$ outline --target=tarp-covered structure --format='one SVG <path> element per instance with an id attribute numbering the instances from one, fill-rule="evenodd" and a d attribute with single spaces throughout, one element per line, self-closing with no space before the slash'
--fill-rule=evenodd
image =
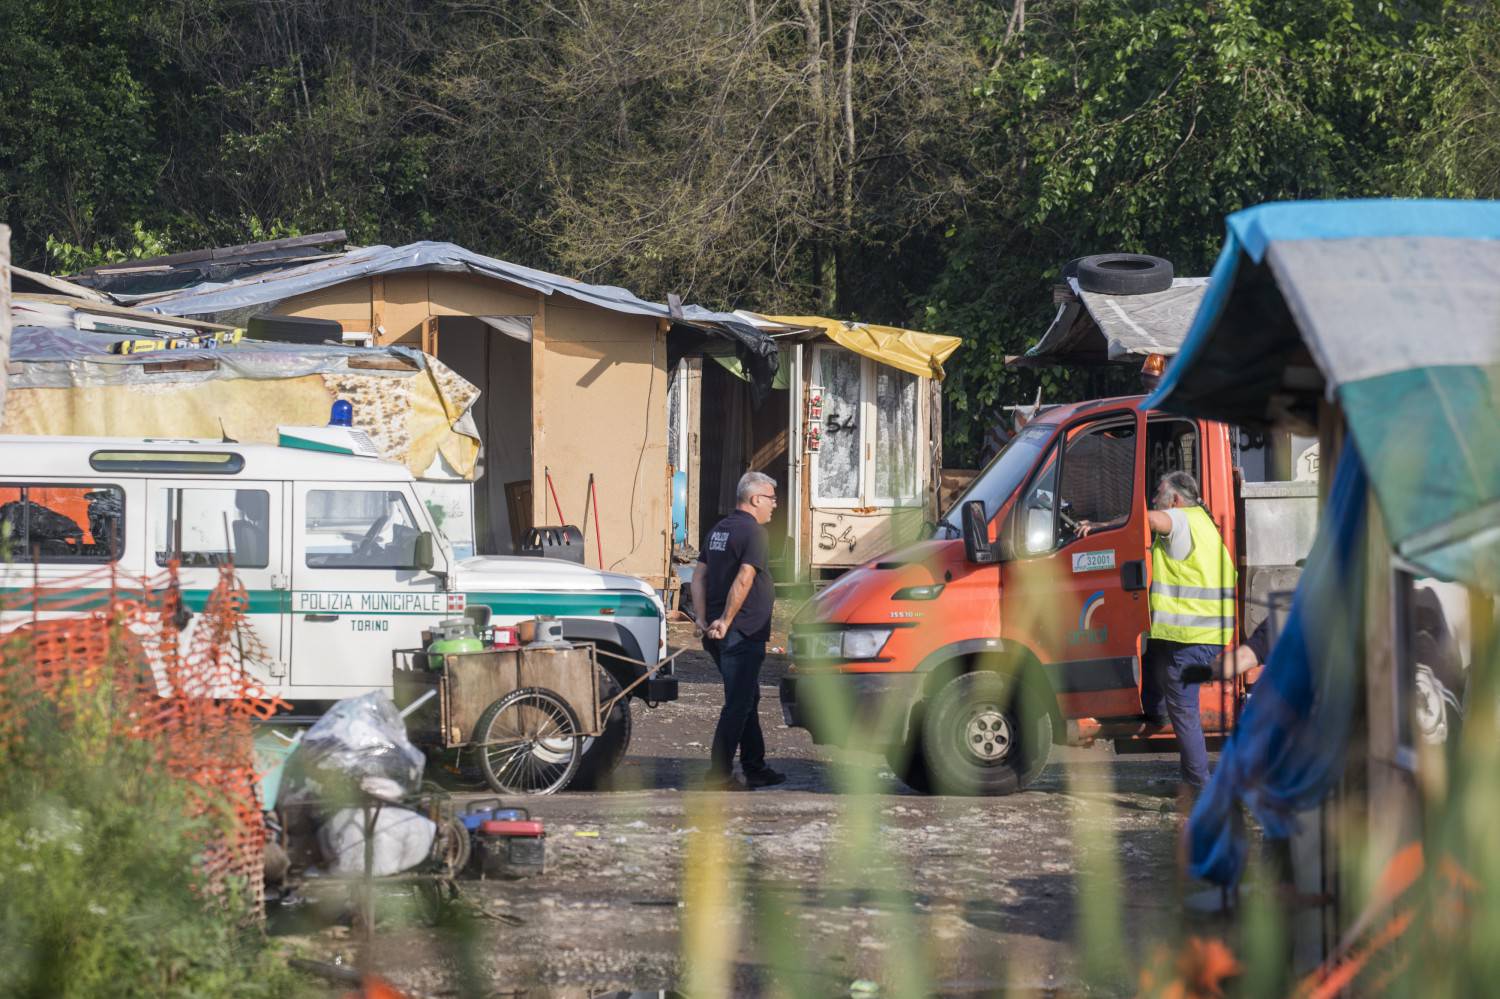
<path id="1" fill-rule="evenodd" d="M 1312 426 L 1319 397 L 1338 400 L 1398 553 L 1430 574 L 1494 590 L 1500 587 L 1500 310 L 1500 202 L 1350 201 L 1271 204 L 1230 215 L 1225 246 L 1183 349 L 1147 405 L 1254 427 L 1283 422 Z"/>
<path id="2" fill-rule="evenodd" d="M 164 292 L 132 293 L 116 285 L 113 297 L 143 309 L 178 316 L 207 316 L 231 325 L 244 326 L 253 314 L 277 311 L 277 303 L 355 279 L 414 271 L 469 274 L 504 281 L 547 296 L 558 295 L 617 313 L 666 320 L 674 325 L 679 356 L 701 339 L 713 339 L 729 346 L 751 374 L 751 382 L 762 395 L 776 374 L 776 349 L 771 339 L 733 313 L 718 313 L 690 303 L 675 311 L 670 306 L 641 299 L 629 290 L 617 286 L 593 284 L 484 255 L 447 242 L 423 241 L 405 245 L 365 247 L 290 267 L 283 267 L 226 281 L 205 280 L 190 287 Z"/>
<path id="3" fill-rule="evenodd" d="M 1138 364 L 1151 354 L 1175 356 L 1185 337 L 1209 283 L 1206 277 L 1175 278 L 1171 287 L 1159 292 L 1127 295 L 1107 294 L 1082 289 L 1076 277 L 1067 278 L 1067 292 L 1046 332 L 1038 343 L 1011 363 L 1021 366 L 1064 365 Z"/>
<path id="4" fill-rule="evenodd" d="M 385 457 L 405 464 L 417 476 L 472 478 L 479 472 L 479 443 L 468 413 L 479 393 L 475 387 L 433 359 L 403 346 L 377 349 L 267 343 L 246 340 L 230 345 L 121 355 L 110 351 L 119 342 L 160 333 L 153 325 L 128 333 L 131 310 L 88 306 L 88 313 L 112 319 L 116 332 L 78 330 L 60 303 L 18 296 L 12 307 L 16 324 L 11 345 L 9 388 L 0 420 L 0 434 L 217 438 L 224 434 L 239 442 L 277 443 L 277 425 L 320 425 L 327 422 L 332 401 L 342 398 L 353 403 L 356 426 L 367 432 Z M 203 331 L 209 324 L 185 324 L 184 331 Z M 144 324 L 161 318 L 136 312 Z M 45 313 L 49 325 L 35 325 Z"/>
<path id="5" fill-rule="evenodd" d="M 1394 629 L 1390 592 L 1366 585 L 1366 574 L 1391 571 L 1387 565 L 1366 565 L 1374 536 L 1390 546 L 1395 561 L 1419 574 L 1493 593 L 1500 589 L 1500 283 L 1500 202 L 1353 201 L 1270 204 L 1230 215 L 1226 242 L 1182 350 L 1144 406 L 1256 427 L 1318 428 L 1326 435 L 1347 431 L 1316 541 L 1286 623 L 1247 709 L 1189 823 L 1190 870 L 1222 885 L 1238 880 L 1247 852 L 1237 804 L 1246 803 L 1271 839 L 1288 839 L 1296 829 L 1295 814 L 1320 802 L 1336 786 L 1351 739 L 1351 722 L 1362 688 L 1378 692 L 1395 681 L 1371 672 L 1391 669 L 1389 636 L 1380 652 L 1370 646 L 1372 613 Z M 1366 495 L 1378 509 L 1379 532 L 1367 533 Z M 1376 712 L 1371 727 L 1401 724 Z"/>
<path id="6" fill-rule="evenodd" d="M 326 329 L 330 339 L 412 348 L 435 358 L 480 390 L 471 416 L 484 449 L 483 472 L 473 490 L 477 550 L 482 554 L 512 554 L 533 526 L 582 522 L 588 511 L 588 561 L 667 586 L 672 524 L 668 479 L 669 374 L 683 356 L 728 352 L 748 377 L 747 391 L 761 400 L 771 393 L 779 362 L 775 341 L 742 317 L 695 306 L 650 302 L 621 287 L 590 283 L 509 262 L 445 242 L 420 242 L 402 246 L 372 246 L 327 253 L 318 247 L 253 246 L 196 252 L 182 263 L 166 258 L 110 266 L 87 276 L 124 302 L 165 315 L 194 317 L 268 332 L 265 338 Z M 192 271 L 186 284 L 174 271 Z"/>

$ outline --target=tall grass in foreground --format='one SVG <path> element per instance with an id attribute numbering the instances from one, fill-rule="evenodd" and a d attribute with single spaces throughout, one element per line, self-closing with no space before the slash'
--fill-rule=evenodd
<path id="1" fill-rule="evenodd" d="M 920 882 L 903 856 L 892 856 L 881 811 L 892 803 L 869 758 L 840 753 L 832 769 L 842 815 L 817 885 L 790 886 L 768 883 L 749 839 L 742 844 L 715 797 L 704 797 L 688 814 L 698 831 L 690 845 L 684 888 L 683 952 L 692 999 L 734 994 L 749 965 L 764 994 L 784 996 L 959 994 L 1030 995 L 1057 970 L 1059 995 L 1224 996 L 1465 996 L 1490 994 L 1500 974 L 1500 771 L 1500 649 L 1491 623 L 1489 635 L 1470 672 L 1465 718 L 1447 747 L 1424 747 L 1412 772 L 1394 779 L 1424 792 L 1404 799 L 1403 814 L 1382 814 L 1367 774 L 1385 763 L 1368 755 L 1368 727 L 1387 721 L 1367 718 L 1348 749 L 1345 786 L 1325 802 L 1334 840 L 1324 856 L 1334 896 L 1321 901 L 1282 882 L 1248 815 L 1251 856 L 1243 882 L 1223 913 L 1205 912 L 1209 887 L 1186 877 L 1182 814 L 1172 815 L 1171 787 L 1160 789 L 1161 822 L 1155 833 L 1174 847 L 1143 872 L 1140 853 L 1126 857 L 1117 829 L 1141 803 L 1127 799 L 1098 765 L 1050 764 L 1062 787 L 989 802 L 997 810 L 1037 808 L 1038 795 L 1067 795 L 1071 819 L 1073 907 L 1063 965 L 1042 968 L 1026 955 L 1007 952 L 1001 935 L 989 960 L 979 962 L 980 980 L 951 982 L 952 963 L 944 940 L 922 933 L 921 898 L 982 889 Z M 804 937 L 799 920 L 809 896 L 858 895 L 860 905 L 877 910 L 884 959 L 860 972 L 877 981 L 863 982 Z M 1413 829 L 1425 861 L 1414 882 L 1394 881 L 1391 851 L 1402 844 L 1398 829 Z M 1335 953 L 1319 972 L 1307 962 L 1317 952 L 1318 914 L 1336 911 L 1329 935 Z M 827 717 L 849 716 L 854 708 L 833 684 L 811 708 Z M 1390 683 L 1389 677 L 1370 675 L 1362 659 L 1357 713 L 1366 714 L 1367 685 Z M 1068 627 L 1068 621 L 1037 620 L 1033 630 Z M 898 720 L 886 717 L 871 725 L 878 731 Z M 1475 618 L 1491 613 L 1476 597 Z M 1308 812 L 1301 821 L 1316 825 L 1320 813 Z M 1016 915 L 1016 933 L 1026 933 L 1024 917 Z M 1393 883 L 1402 886 L 1392 897 L 1381 893 Z M 953 799 L 959 809 L 975 799 Z M 1384 617 L 1367 626 L 1389 627 Z"/>
<path id="2" fill-rule="evenodd" d="M 288 996 L 297 994 L 302 982 L 270 953 L 258 928 L 243 925 L 244 901 L 233 896 L 252 886 L 228 885 L 229 897 L 211 891 L 199 864 L 204 846 L 228 837 L 234 817 L 223 810 L 203 810 L 191 782 L 172 777 L 162 767 L 157 746 L 140 737 L 125 688 L 143 679 L 144 664 L 129 660 L 124 643 L 114 643 L 116 660 L 84 682 L 68 683 L 43 695 L 31 681 L 30 648 L 23 635 L 0 644 L 0 893 L 0 995 L 30 997 Z"/>

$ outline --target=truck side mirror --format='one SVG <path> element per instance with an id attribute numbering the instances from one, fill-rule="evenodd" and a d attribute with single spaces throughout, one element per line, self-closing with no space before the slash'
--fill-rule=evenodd
<path id="1" fill-rule="evenodd" d="M 433 533 L 424 531 L 419 534 L 414 543 L 413 560 L 416 568 L 425 571 L 431 571 L 435 563 L 435 543 Z"/>
<path id="2" fill-rule="evenodd" d="M 962 511 L 963 534 L 966 560 L 974 564 L 991 564 L 999 561 L 995 545 L 990 542 L 988 535 L 988 520 L 983 502 L 979 500 L 970 500 L 964 504 Z"/>

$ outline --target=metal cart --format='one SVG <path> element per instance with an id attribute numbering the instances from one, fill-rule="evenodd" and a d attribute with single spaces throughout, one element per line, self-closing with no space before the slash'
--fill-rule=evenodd
<path id="1" fill-rule="evenodd" d="M 575 774 L 582 751 L 582 739 L 600 735 L 614 697 L 601 704 L 599 678 L 602 674 L 593 645 L 558 645 L 435 655 L 419 650 L 399 650 L 394 654 L 393 695 L 397 706 L 412 705 L 431 692 L 436 693 L 406 719 L 413 743 L 425 748 L 472 751 L 486 783 L 499 794 L 549 794 L 562 789 Z"/>
<path id="2" fill-rule="evenodd" d="M 677 658 L 682 649 L 653 665 L 607 652 L 644 668 L 641 677 L 606 699 L 601 694 L 610 675 L 598 664 L 598 652 L 592 643 L 562 644 L 490 649 L 486 651 L 437 655 L 420 650 L 399 650 L 394 653 L 393 698 L 398 707 L 417 706 L 407 717 L 408 735 L 419 748 L 473 752 L 484 780 L 498 794 L 551 794 L 565 787 L 578 768 L 585 738 L 601 736 L 613 706 Z"/>

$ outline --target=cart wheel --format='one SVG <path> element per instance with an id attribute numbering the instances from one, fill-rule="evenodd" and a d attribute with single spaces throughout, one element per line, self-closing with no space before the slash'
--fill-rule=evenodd
<path id="1" fill-rule="evenodd" d="M 490 705 L 481 716 L 475 728 L 474 741 L 481 769 L 492 790 L 502 794 L 550 794 L 564 787 L 576 771 L 581 754 L 580 724 L 572 708 L 556 694 L 543 688 L 522 688 L 508 694 Z"/>

